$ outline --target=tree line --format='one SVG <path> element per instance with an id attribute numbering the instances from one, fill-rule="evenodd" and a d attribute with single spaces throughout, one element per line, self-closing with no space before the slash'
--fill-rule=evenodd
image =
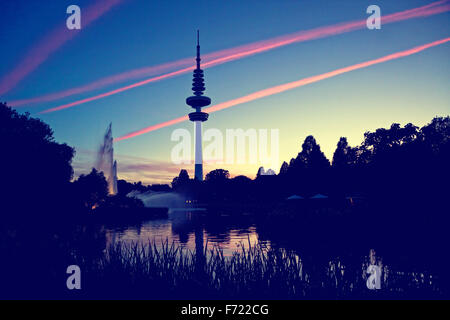
<path id="1" fill-rule="evenodd" d="M 434 117 L 431 122 L 420 128 L 410 123 L 403 126 L 394 122 L 390 128 L 382 128 L 364 134 L 364 139 L 360 146 L 351 147 L 345 137 L 340 137 L 331 162 L 324 154 L 313 136 L 306 137 L 297 156 L 282 164 L 278 174 L 266 174 L 261 167 L 255 179 L 242 176 L 231 178 L 227 170 L 217 169 L 208 173 L 203 183 L 190 178 L 186 170 L 181 170 L 179 175 L 172 180 L 172 189 L 164 185 L 146 186 L 139 182 L 133 183 L 122 180 L 118 182 L 119 196 L 123 198 L 131 191 L 175 191 L 191 195 L 202 201 L 216 202 L 231 201 L 241 202 L 256 201 L 279 201 L 293 194 L 308 196 L 319 193 L 334 197 L 340 197 L 351 194 L 363 194 L 379 202 L 400 203 L 405 202 L 431 205 L 442 204 L 447 197 L 448 188 L 445 183 L 450 177 L 449 163 L 450 157 L 450 117 Z M 21 114 L 4 104 L 0 104 L 0 143 L 7 156 L 0 157 L 0 164 L 4 171 L 1 181 L 4 199 L 2 206 L 11 208 L 10 213 L 45 206 L 48 212 L 58 212 L 62 208 L 92 208 L 99 204 L 107 204 L 109 198 L 103 173 L 93 170 L 89 175 L 82 175 L 73 181 L 73 169 L 71 163 L 76 149 L 55 141 L 50 127 L 42 121 L 31 117 L 28 113 Z"/>
<path id="2" fill-rule="evenodd" d="M 403 201 L 429 203 L 442 203 L 447 197 L 448 188 L 444 184 L 450 177 L 450 117 L 436 117 L 428 124 L 420 128 L 410 123 L 403 126 L 397 123 L 392 124 L 390 128 L 381 128 L 374 131 L 365 133 L 363 142 L 358 146 L 353 147 L 349 145 L 346 137 L 341 137 L 338 142 L 331 161 L 327 159 L 314 137 L 310 135 L 306 137 L 297 156 L 282 164 L 278 174 L 265 174 L 264 168 L 259 168 L 255 180 L 241 175 L 231 179 L 228 170 L 217 169 L 208 173 L 202 183 L 190 178 L 186 170 L 181 170 L 179 176 L 173 179 L 172 186 L 174 190 L 202 198 L 206 201 L 226 201 L 233 198 L 245 201 L 253 200 L 260 201 L 278 201 L 294 194 L 305 196 L 321 193 L 333 197 L 342 197 L 346 195 L 362 195 L 375 199 L 380 203 L 386 202 L 395 203 Z"/>

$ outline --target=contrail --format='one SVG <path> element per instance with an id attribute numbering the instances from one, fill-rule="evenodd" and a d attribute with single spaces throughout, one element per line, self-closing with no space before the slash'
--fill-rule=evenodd
<path id="1" fill-rule="evenodd" d="M 88 98 L 76 101 L 75 102 L 56 107 L 39 112 L 39 114 L 43 114 L 61 110 L 84 103 L 100 99 L 109 96 L 137 87 L 144 85 L 148 83 L 160 80 L 171 77 L 188 72 L 194 70 L 194 66 L 176 71 L 149 79 L 117 89 L 101 94 Z"/>
<path id="2" fill-rule="evenodd" d="M 50 55 L 68 41 L 78 34 L 82 30 L 69 30 L 63 25 L 59 25 L 55 30 L 50 33 L 26 54 L 23 60 L 11 71 L 0 80 L 0 94 L 4 94 L 12 89 L 29 74 L 35 70 L 40 65 L 47 60 Z M 84 28 L 97 19 L 113 7 L 124 0 L 101 0 L 82 11 L 82 28 Z"/>
<path id="3" fill-rule="evenodd" d="M 159 74 L 178 67 L 187 67 L 192 65 L 193 58 L 187 58 L 176 61 L 149 67 L 137 69 L 104 78 L 88 84 L 59 92 L 49 94 L 38 97 L 19 100 L 9 102 L 10 106 L 19 107 L 26 105 L 39 103 L 53 101 L 74 95 L 98 89 L 109 85 L 128 80 L 141 77 Z"/>
<path id="4" fill-rule="evenodd" d="M 210 113 L 229 108 L 238 105 L 266 97 L 309 84 L 337 76 L 341 74 L 371 66 L 377 64 L 405 57 L 448 42 L 450 41 L 450 37 L 436 41 L 407 50 L 391 54 L 377 59 L 371 60 L 342 68 L 329 72 L 280 85 L 255 92 L 248 95 L 212 106 L 204 109 L 204 111 Z M 117 138 L 113 141 L 119 141 L 128 139 L 162 128 L 169 126 L 188 120 L 188 116 L 184 116 L 175 119 L 141 129 Z"/>
<path id="5" fill-rule="evenodd" d="M 47 113 L 61 110 L 116 94 L 124 91 L 150 83 L 183 74 L 192 70 L 192 58 L 186 58 L 177 61 L 155 66 L 134 70 L 124 73 L 104 78 L 89 84 L 60 92 L 34 98 L 11 101 L 8 103 L 15 107 L 36 103 L 52 101 L 79 93 L 82 93 L 122 81 L 144 76 L 154 76 L 154 77 L 114 90 L 88 98 L 62 105 L 46 110 L 40 113 Z M 291 44 L 325 37 L 366 28 L 366 20 L 360 20 L 312 29 L 257 42 L 211 53 L 204 56 L 202 67 L 206 68 L 243 58 Z M 443 0 L 420 7 L 382 16 L 382 23 L 386 24 L 416 18 L 424 17 L 450 11 L 450 5 L 440 6 L 449 0 Z M 182 68 L 178 70 L 169 72 L 177 67 Z M 168 73 L 156 76 L 162 72 Z"/>

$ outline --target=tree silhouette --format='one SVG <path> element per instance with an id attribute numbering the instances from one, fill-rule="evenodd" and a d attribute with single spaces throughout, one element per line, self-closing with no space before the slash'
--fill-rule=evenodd
<path id="1" fill-rule="evenodd" d="M 357 149 L 353 148 L 348 145 L 347 138 L 343 137 L 341 137 L 337 145 L 337 147 L 334 153 L 332 163 L 333 167 L 340 168 L 344 168 L 353 165 L 357 162 Z"/>
<path id="2" fill-rule="evenodd" d="M 304 163 L 305 167 L 309 169 L 324 169 L 330 166 L 329 160 L 325 157 L 324 153 L 320 149 L 320 147 L 317 143 L 313 136 L 308 136 L 305 140 L 302 146 L 302 151 L 299 155 L 299 160 Z"/>
<path id="3" fill-rule="evenodd" d="M 0 166 L 2 170 L 2 177 L 0 181 L 0 186 L 3 191 L 2 206 L 7 207 L 21 208 L 30 207 L 47 207 L 46 213 L 65 203 L 66 192 L 73 174 L 71 163 L 74 153 L 74 149 L 66 145 L 55 142 L 53 132 L 47 124 L 38 119 L 30 117 L 29 113 L 21 114 L 0 102 L 0 147 L 4 153 L 0 158 Z M 30 212 L 22 209 L 21 214 Z M 28 201 L 22 201 L 25 196 Z M 3 210 L 2 213 L 12 213 Z"/>
<path id="4" fill-rule="evenodd" d="M 280 169 L 279 174 L 282 175 L 286 175 L 288 171 L 289 167 L 288 163 L 285 161 L 284 161 L 281 166 Z"/>
<path id="5" fill-rule="evenodd" d="M 180 172 L 178 177 L 175 177 L 172 181 L 172 188 L 175 189 L 179 189 L 183 187 L 188 185 L 190 181 L 189 175 L 187 171 L 188 170 L 182 169 Z"/>
<path id="6" fill-rule="evenodd" d="M 324 169 L 330 166 L 329 160 L 325 156 L 321 150 L 314 137 L 310 135 L 311 136 L 307 136 L 302 146 L 302 150 L 295 159 L 291 160 L 291 164 L 290 167 L 295 170 L 308 169 Z"/>
<path id="7" fill-rule="evenodd" d="M 393 123 L 389 129 L 382 128 L 378 129 L 374 132 L 366 132 L 364 135 L 364 140 L 363 145 L 366 149 L 371 150 L 373 154 L 380 153 L 387 151 L 393 148 L 399 147 L 404 144 L 410 143 L 414 141 L 418 138 L 419 133 L 418 128 L 410 123 L 406 125 L 402 128 L 398 123 Z"/>
<path id="8" fill-rule="evenodd" d="M 91 172 L 87 175 L 80 175 L 78 179 L 74 183 L 74 188 L 77 196 L 77 200 L 81 201 L 84 207 L 88 209 L 94 209 L 104 203 L 108 195 L 108 184 L 104 175 L 103 172 L 98 172 L 94 167 Z"/>
<path id="9" fill-rule="evenodd" d="M 444 118 L 440 117 L 435 117 L 431 122 L 431 123 L 423 127 L 420 131 L 421 139 L 423 140 L 424 144 L 428 145 L 431 150 L 434 154 L 441 154 L 444 158 L 448 159 L 449 154 L 450 150 L 450 117 L 448 116 Z"/>
<path id="10" fill-rule="evenodd" d="M 220 169 L 215 169 L 207 174 L 205 178 L 206 181 L 210 183 L 222 183 L 229 179 L 230 175 L 228 170 Z"/>
<path id="11" fill-rule="evenodd" d="M 296 158 L 292 158 L 288 167 L 284 183 L 284 188 L 286 193 L 295 192 L 305 192 L 309 193 L 314 192 L 325 192 L 327 170 L 330 166 L 329 160 L 325 156 L 321 150 L 314 137 L 310 135 L 306 137 L 305 141 L 302 145 L 302 150 L 298 154 Z"/>
<path id="12" fill-rule="evenodd" d="M 7 293 L 9 297 L 42 297 L 42 288 L 48 289 L 55 285 L 55 273 L 67 262 L 65 258 L 72 244 L 62 240 L 61 234 L 69 238 L 68 226 L 75 220 L 70 181 L 73 174 L 71 163 L 75 150 L 65 144 L 57 143 L 54 139 L 52 130 L 47 124 L 36 118 L 32 118 L 28 113 L 21 114 L 0 102 L 0 148 L 2 152 L 0 159 L 1 174 L 0 179 L 0 220 L 0 255 L 2 259 L 0 266 L 0 274 L 9 275 L 2 278 L 0 295 Z M 35 261 L 33 275 L 26 271 L 30 261 Z"/>

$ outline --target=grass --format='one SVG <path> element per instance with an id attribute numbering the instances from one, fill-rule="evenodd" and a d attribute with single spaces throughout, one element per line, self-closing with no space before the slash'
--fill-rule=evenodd
<path id="1" fill-rule="evenodd" d="M 305 265 L 296 253 L 285 249 L 268 248 L 261 244 L 240 243 L 239 249 L 233 252 L 231 256 L 225 256 L 222 250 L 217 247 L 208 248 L 207 244 L 202 251 L 198 252 L 183 248 L 166 240 L 160 244 L 153 242 L 146 244 L 117 243 L 107 249 L 103 257 L 94 262 L 79 264 L 84 272 L 84 293 L 97 298 L 193 299 L 281 299 L 326 298 L 404 298 L 405 296 L 424 295 L 428 297 L 437 293 L 427 284 L 428 278 L 421 285 L 406 275 L 389 270 L 386 283 L 391 286 L 375 293 L 365 288 L 364 267 L 358 270 L 348 268 L 339 261 L 333 261 L 327 266 L 314 270 L 305 270 Z M 395 284 L 401 284 L 401 288 L 397 288 Z"/>
<path id="2" fill-rule="evenodd" d="M 272 249 L 259 244 L 251 245 L 250 240 L 248 246 L 240 243 L 240 249 L 233 252 L 231 256 L 225 256 L 222 250 L 217 247 L 208 248 L 207 244 L 202 252 L 197 252 L 180 247 L 167 241 L 160 243 L 152 242 L 144 245 L 135 243 L 117 243 L 106 250 L 105 255 L 95 262 L 86 263 L 85 259 L 80 265 L 87 278 L 84 282 L 89 286 L 85 289 L 95 295 L 111 295 L 147 298 L 216 298 L 224 297 L 245 298 L 258 298 L 265 297 L 280 298 L 304 296 L 307 279 L 303 274 L 303 267 L 300 259 L 295 253 L 282 249 Z"/>

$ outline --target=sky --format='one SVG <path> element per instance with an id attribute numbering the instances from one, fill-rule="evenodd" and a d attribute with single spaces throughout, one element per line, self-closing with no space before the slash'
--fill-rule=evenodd
<path id="1" fill-rule="evenodd" d="M 196 32 L 199 28 L 202 55 L 312 29 L 367 19 L 366 7 L 374 4 L 380 6 L 382 16 L 426 5 L 437 1 L 413 0 L 370 0 L 325 1 L 321 0 L 268 0 L 172 1 L 116 0 L 34 1 L 1 1 L 0 10 L 5 18 L 0 20 L 0 42 L 6 45 L 0 51 L 0 100 L 11 103 L 77 88 L 114 75 L 182 60 L 180 64 L 152 74 L 144 73 L 69 96 L 39 103 L 28 103 L 17 106 L 17 110 L 40 118 L 52 127 L 56 141 L 64 142 L 76 148 L 77 153 L 73 163 L 76 175 L 87 172 L 94 165 L 96 153 L 108 124 L 112 122 L 114 136 L 119 137 L 143 128 L 184 116 L 192 110 L 184 101 L 191 93 L 192 72 L 188 72 L 55 112 L 41 113 L 46 110 L 94 96 L 194 64 Z M 362 143 L 364 132 L 397 123 L 423 126 L 436 116 L 450 115 L 450 43 L 445 43 L 412 55 L 353 71 L 212 113 L 203 130 L 216 128 L 225 134 L 226 129 L 279 129 L 279 163 L 274 169 L 277 173 L 281 164 L 297 155 L 306 136 L 313 135 L 330 160 L 340 137 L 345 136 L 353 147 Z M 360 29 L 320 38 L 290 44 L 205 69 L 206 95 L 210 97 L 213 105 L 245 96 L 254 92 L 371 60 L 450 37 L 450 13 L 446 12 L 382 25 L 380 30 Z M 114 143 L 119 178 L 147 183 L 168 183 L 184 167 L 193 177 L 193 165 L 176 165 L 171 160 L 171 152 L 176 143 L 170 140 L 174 129 L 185 128 L 193 134 L 193 123 L 186 121 Z M 253 178 L 260 164 L 210 164 L 205 166 L 204 172 L 217 168 L 227 168 L 233 176 L 244 174 Z M 73 3 L 81 8 L 81 30 L 68 30 L 66 26 L 66 8 Z"/>

